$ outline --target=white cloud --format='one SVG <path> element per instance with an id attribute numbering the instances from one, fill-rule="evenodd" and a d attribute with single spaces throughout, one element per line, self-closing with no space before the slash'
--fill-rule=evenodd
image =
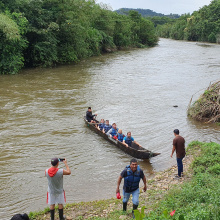
<path id="1" fill-rule="evenodd" d="M 211 1 L 212 0 L 96 0 L 97 4 L 101 2 L 111 6 L 113 10 L 116 10 L 120 8 L 137 8 L 150 9 L 158 13 L 169 14 L 171 13 L 176 14 L 180 14 L 191 13 L 196 10 L 198 10 L 205 5 L 209 5 Z"/>

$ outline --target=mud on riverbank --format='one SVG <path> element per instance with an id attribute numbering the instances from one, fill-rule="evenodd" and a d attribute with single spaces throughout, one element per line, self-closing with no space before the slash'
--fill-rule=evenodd
<path id="1" fill-rule="evenodd" d="M 149 212 L 153 210 L 153 206 L 159 202 L 163 197 L 173 186 L 182 184 L 182 183 L 190 180 L 192 175 L 192 170 L 189 168 L 193 160 L 193 153 L 189 151 L 183 161 L 184 167 L 184 173 L 183 177 L 179 179 L 175 179 L 175 175 L 177 174 L 177 165 L 173 166 L 165 171 L 156 173 L 155 176 L 147 180 L 147 191 L 145 192 L 141 189 L 139 202 L 140 200 L 139 208 L 145 205 L 146 209 L 145 212 Z M 125 214 L 122 210 L 122 200 L 118 200 L 114 198 L 110 199 L 90 202 L 85 202 L 70 204 L 66 204 L 64 211 L 67 220 L 82 219 L 131 219 L 132 203 L 130 198 L 128 205 L 128 210 Z M 29 214 L 35 218 L 33 219 L 42 220 L 50 220 L 50 213 L 45 211 L 45 214 L 33 214 L 35 215 Z M 58 220 L 58 211 L 56 211 L 56 220 Z"/>

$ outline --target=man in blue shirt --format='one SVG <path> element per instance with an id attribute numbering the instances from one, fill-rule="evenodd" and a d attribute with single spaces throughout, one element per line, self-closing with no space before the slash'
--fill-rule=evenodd
<path id="1" fill-rule="evenodd" d="M 132 141 L 133 142 L 138 145 L 141 146 L 138 142 L 137 143 L 131 135 L 131 132 L 127 132 L 127 136 L 125 138 L 124 136 L 123 142 L 127 147 L 132 145 Z"/>
<path id="2" fill-rule="evenodd" d="M 124 178 L 123 195 L 123 211 L 126 211 L 127 209 L 127 203 L 129 199 L 131 194 L 132 194 L 133 210 L 136 210 L 138 206 L 139 202 L 139 196 L 140 192 L 139 187 L 139 183 L 142 178 L 144 185 L 143 191 L 145 192 L 147 188 L 146 182 L 146 178 L 144 174 L 142 168 L 141 170 L 138 164 L 136 159 L 132 159 L 130 162 L 130 165 L 126 166 L 126 167 L 121 173 L 118 179 L 117 183 L 116 194 L 119 193 L 120 193 L 120 191 L 119 187 L 122 179 Z"/>

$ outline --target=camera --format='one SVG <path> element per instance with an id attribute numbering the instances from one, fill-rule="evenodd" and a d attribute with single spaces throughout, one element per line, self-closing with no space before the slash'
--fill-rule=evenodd
<path id="1" fill-rule="evenodd" d="M 66 159 L 64 158 L 59 158 L 59 161 L 64 161 Z"/>

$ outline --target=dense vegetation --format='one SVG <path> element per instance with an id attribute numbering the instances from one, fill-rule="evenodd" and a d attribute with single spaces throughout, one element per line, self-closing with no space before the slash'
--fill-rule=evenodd
<path id="1" fill-rule="evenodd" d="M 220 0 L 213 0 L 210 5 L 202 7 L 201 9 L 192 13 L 192 15 L 188 14 L 183 15 L 179 18 L 174 21 L 161 25 L 157 25 L 157 34 L 161 37 L 170 38 L 178 40 L 199 41 L 204 41 L 214 43 L 220 43 Z"/>
<path id="2" fill-rule="evenodd" d="M 64 63 L 77 62 L 82 59 L 91 56 L 98 55 L 103 52 L 110 51 L 126 47 L 137 47 L 152 46 L 156 44 L 158 39 L 156 38 L 154 27 L 152 22 L 143 18 L 138 12 L 130 11 L 128 15 L 120 15 L 105 8 L 95 4 L 95 0 L 2 0 L 0 3 L 0 73 L 3 74 L 17 73 L 22 67 L 51 66 L 60 63 Z"/>
<path id="3" fill-rule="evenodd" d="M 200 96 L 198 100 L 193 103 L 189 108 L 188 111 L 188 115 L 194 119 L 199 120 L 197 121 L 213 122 L 220 123 L 220 92 L 219 94 L 220 88 L 220 81 L 219 81 L 215 83 L 214 83 L 208 87 L 208 89 Z"/>
<path id="4" fill-rule="evenodd" d="M 172 217 L 168 214 L 167 218 L 174 219 L 179 219 L 179 216 L 184 216 L 184 219 L 192 219 L 197 220 L 201 219 L 218 220 L 220 219 L 220 183 L 219 179 L 220 175 L 220 145 L 214 142 L 208 143 L 203 143 L 196 141 L 190 144 L 187 150 L 190 151 L 201 150 L 200 155 L 196 157 L 192 165 L 193 171 L 193 176 L 191 181 L 186 183 L 182 187 L 177 187 L 169 191 L 168 195 L 167 195 L 156 205 L 156 209 L 150 213 L 146 219 L 166 219 L 165 210 L 171 211 L 176 209 L 175 215 Z"/>
<path id="5" fill-rule="evenodd" d="M 122 8 L 117 10 L 116 11 L 116 12 L 123 15 L 123 14 L 125 15 L 129 13 L 129 11 L 136 11 L 144 17 L 156 17 L 154 16 L 161 17 L 166 17 L 176 19 L 174 18 L 178 18 L 181 16 L 177 14 L 172 14 L 172 13 L 168 15 L 163 15 L 165 14 L 155 12 L 149 9 L 142 9 L 138 8 L 140 9 L 126 8 Z"/>

